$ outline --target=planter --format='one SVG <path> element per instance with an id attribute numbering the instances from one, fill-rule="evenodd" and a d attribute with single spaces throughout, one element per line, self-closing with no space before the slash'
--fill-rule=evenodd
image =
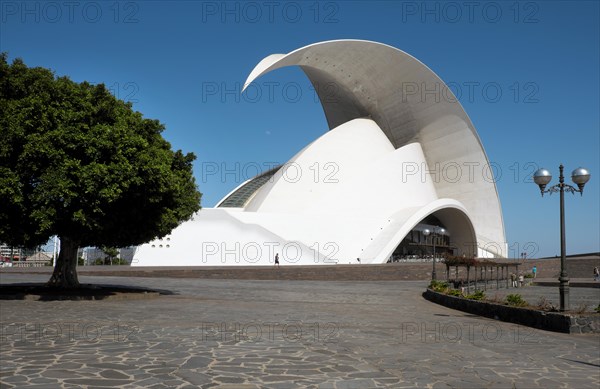
<path id="1" fill-rule="evenodd" d="M 456 297 L 436 292 L 428 288 L 423 294 L 424 298 L 435 303 L 454 309 L 485 317 L 545 330 L 564 333 L 600 333 L 600 314 L 577 315 L 555 312 L 549 312 L 505 305 L 484 301 L 471 300 L 460 297 Z"/>

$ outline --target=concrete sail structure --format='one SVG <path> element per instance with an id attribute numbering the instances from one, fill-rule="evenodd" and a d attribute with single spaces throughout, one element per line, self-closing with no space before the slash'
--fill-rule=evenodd
<path id="1" fill-rule="evenodd" d="M 320 98 L 330 130 L 300 151 L 287 163 L 245 182 L 221 200 L 215 208 L 202 210 L 167 236 L 139 247 L 134 257 L 133 266 L 188 265 L 271 265 L 277 252 L 282 264 L 324 264 L 356 262 L 367 263 L 384 263 L 397 256 L 430 253 L 432 243 L 421 232 L 426 228 L 444 228 L 437 241 L 438 250 L 456 255 L 473 255 L 483 257 L 505 257 L 507 250 L 500 204 L 491 168 L 477 132 L 461 105 L 443 81 L 421 62 L 398 49 L 375 42 L 355 40 L 339 40 L 313 44 L 286 54 L 274 54 L 263 59 L 250 74 L 244 88 L 263 74 L 285 66 L 299 66 L 311 81 Z M 318 179 L 311 173 L 316 166 L 326 173 Z"/>

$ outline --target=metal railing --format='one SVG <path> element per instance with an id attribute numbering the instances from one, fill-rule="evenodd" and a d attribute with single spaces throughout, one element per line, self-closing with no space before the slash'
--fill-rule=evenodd
<path id="1" fill-rule="evenodd" d="M 27 260 L 23 261 L 16 261 L 12 262 L 12 267 L 42 267 L 48 265 L 46 264 L 51 264 L 51 262 L 44 260 Z"/>

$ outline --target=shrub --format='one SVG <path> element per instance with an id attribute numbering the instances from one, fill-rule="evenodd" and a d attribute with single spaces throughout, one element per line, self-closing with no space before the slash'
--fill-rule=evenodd
<path id="1" fill-rule="evenodd" d="M 523 307 L 528 305 L 528 303 L 524 300 L 520 294 L 508 294 L 505 299 L 508 305 L 519 307 Z"/>
<path id="2" fill-rule="evenodd" d="M 484 300 L 485 298 L 485 294 L 483 291 L 479 290 L 480 291 L 477 291 L 472 294 L 466 296 L 467 299 L 474 300 Z"/>
<path id="3" fill-rule="evenodd" d="M 598 313 L 600 313 L 600 305 L 599 303 L 598 307 L 595 308 L 595 311 Z"/>
<path id="4" fill-rule="evenodd" d="M 543 296 L 541 296 L 538 301 L 537 305 L 539 309 L 550 311 L 557 311 L 556 307 L 545 297 Z"/>
<path id="5" fill-rule="evenodd" d="M 580 314 L 582 314 L 586 312 L 588 308 L 588 305 L 586 304 L 580 304 L 574 309 L 575 313 Z"/>
<path id="6" fill-rule="evenodd" d="M 533 274 L 529 273 L 528 273 L 524 275 L 524 279 L 525 278 L 531 279 L 534 278 Z"/>
<path id="7" fill-rule="evenodd" d="M 450 289 L 445 293 L 451 296 L 460 297 L 462 296 L 462 292 L 460 290 L 454 289 Z"/>
<path id="8" fill-rule="evenodd" d="M 96 265 L 111 265 L 111 261 L 110 258 L 99 258 L 94 261 L 95 266 Z M 129 263 L 127 260 L 119 258 L 113 258 L 112 261 L 112 265 L 129 265 Z"/>
<path id="9" fill-rule="evenodd" d="M 447 290 L 449 286 L 447 282 L 432 280 L 430 283 L 429 288 L 437 292 L 439 292 L 443 293 Z"/>

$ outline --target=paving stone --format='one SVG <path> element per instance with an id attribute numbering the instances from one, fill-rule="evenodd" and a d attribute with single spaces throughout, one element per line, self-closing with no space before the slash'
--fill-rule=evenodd
<path id="1" fill-rule="evenodd" d="M 188 359 L 185 363 L 181 368 L 185 369 L 189 369 L 204 368 L 208 366 L 208 364 L 212 362 L 211 358 L 194 356 Z"/>
<path id="2" fill-rule="evenodd" d="M 89 385 L 107 387 L 118 387 L 129 383 L 132 381 L 118 380 L 99 379 L 91 378 L 81 378 L 79 379 L 65 379 L 64 382 L 68 384 L 72 384 L 78 386 L 87 386 Z"/>
<path id="3" fill-rule="evenodd" d="M 179 370 L 173 374 L 180 377 L 185 381 L 195 385 L 209 384 L 212 380 L 211 377 L 205 374 L 184 370 Z"/>
<path id="4" fill-rule="evenodd" d="M 94 343 L 81 336 L 54 341 L 32 342 L 8 334 L 0 340 L 0 387 L 36 387 L 94 388 L 121 387 L 125 389 L 145 387 L 272 389 L 295 388 L 335 389 L 342 388 L 512 388 L 513 382 L 517 388 L 600 388 L 598 344 L 600 337 L 586 334 L 574 336 L 540 331 L 465 314 L 430 303 L 421 297 L 425 282 L 348 282 L 215 280 L 138 278 L 126 280 L 127 284 L 173 290 L 178 294 L 141 301 L 104 301 L 66 302 L 0 301 L 0 328 L 7 323 L 56 323 L 76 322 L 100 328 L 104 336 Z M 238 333 L 203 332 L 203 323 L 222 323 L 227 330 L 251 323 L 262 325 L 262 341 L 231 338 Z M 303 335 L 312 334 L 311 323 L 319 323 L 319 337 L 304 337 L 295 342 L 280 335 L 283 324 L 293 322 L 303 327 Z M 111 332 L 116 321 L 137 327 L 134 340 L 123 342 Z M 35 277 L 21 275 L 5 278 L 3 273 L 0 282 L 35 282 Z M 439 328 L 462 328 L 462 339 L 454 341 Z M 124 279 L 94 276 L 93 282 L 117 284 Z M 267 334 L 267 323 L 279 323 L 271 334 Z M 336 342 L 327 334 L 333 327 Z M 499 336 L 490 342 L 491 333 Z"/>
<path id="5" fill-rule="evenodd" d="M 301 380 L 305 377 L 301 376 L 291 375 L 271 375 L 269 376 L 265 376 L 261 378 L 262 381 L 267 383 L 271 382 L 292 381 L 292 382 L 296 381 Z"/>
<path id="6" fill-rule="evenodd" d="M 354 380 L 350 380 L 338 382 L 336 382 L 336 388 L 339 389 L 355 389 L 374 388 L 378 386 L 371 380 L 367 379 L 356 379 Z"/>
<path id="7" fill-rule="evenodd" d="M 99 373 L 102 377 L 109 379 L 130 379 L 130 376 L 127 375 L 121 372 L 114 370 L 104 370 Z"/>
<path id="8" fill-rule="evenodd" d="M 168 374 L 173 372 L 177 370 L 177 368 L 175 367 L 161 367 L 159 368 L 146 369 L 149 374 Z"/>
<path id="9" fill-rule="evenodd" d="M 353 372 L 357 371 L 357 369 L 351 366 L 334 366 L 333 369 L 340 372 Z"/>
<path id="10" fill-rule="evenodd" d="M 217 376 L 213 378 L 216 381 L 222 383 L 244 383 L 245 379 L 241 377 L 227 376 Z"/>
<path id="11" fill-rule="evenodd" d="M 114 363 L 89 363 L 87 366 L 94 368 L 105 369 L 112 369 L 121 370 L 131 368 L 132 366 L 124 364 Z"/>

